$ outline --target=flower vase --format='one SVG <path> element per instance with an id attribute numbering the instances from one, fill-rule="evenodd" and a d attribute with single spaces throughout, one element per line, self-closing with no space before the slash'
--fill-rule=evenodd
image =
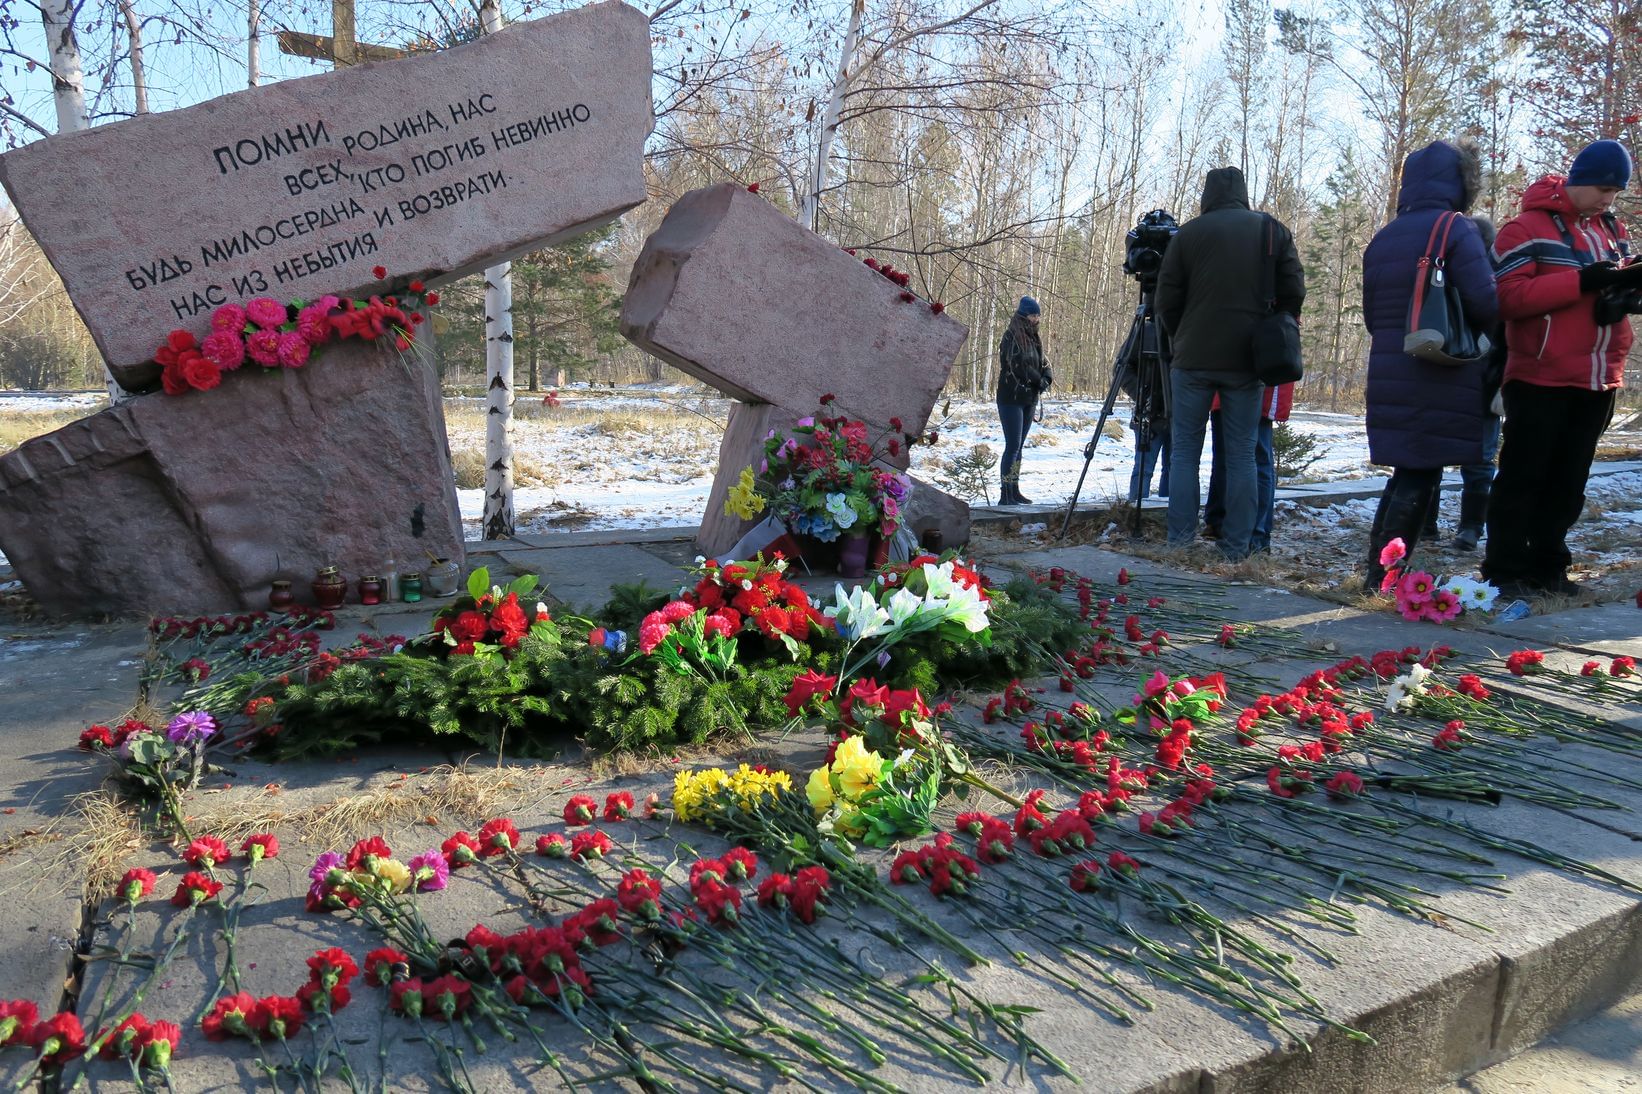
<path id="1" fill-rule="evenodd" d="M 844 536 L 839 556 L 838 569 L 840 576 L 851 578 L 860 578 L 866 575 L 871 554 L 871 537 L 860 535 Z"/>
<path id="2" fill-rule="evenodd" d="M 888 564 L 889 560 L 891 543 L 890 539 L 879 534 L 871 535 L 871 549 L 869 553 L 869 562 L 872 569 L 876 571 Z"/>

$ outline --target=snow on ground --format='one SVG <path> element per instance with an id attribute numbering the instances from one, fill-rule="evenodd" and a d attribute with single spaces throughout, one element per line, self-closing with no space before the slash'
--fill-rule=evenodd
<path id="1" fill-rule="evenodd" d="M 710 488 L 730 401 L 687 385 L 654 384 L 612 389 L 578 387 L 561 393 L 561 406 L 549 409 L 533 399 L 518 402 L 516 425 L 518 531 L 522 533 L 694 526 L 700 520 Z M 1357 570 L 1376 502 L 1362 500 L 1324 506 L 1279 502 L 1273 561 L 1286 569 L 1338 583 Z M 1586 514 L 1570 536 L 1578 573 L 1589 576 L 1637 566 L 1642 547 L 1642 473 L 1630 472 L 1592 478 Z M 1064 503 L 1084 466 L 1083 449 L 1093 434 L 1101 403 L 1092 399 L 1053 398 L 1029 436 L 1022 477 L 1022 491 L 1039 502 Z M 936 482 L 942 478 L 942 464 L 980 444 L 1001 455 L 1002 437 L 991 400 L 955 399 L 931 424 L 942 437 L 936 446 L 914 449 L 913 472 Z M 1317 438 L 1323 457 L 1308 470 L 1304 481 L 1345 481 L 1382 473 L 1368 463 L 1361 417 L 1298 410 L 1289 423 L 1294 430 Z M 1080 497 L 1091 503 L 1126 498 L 1134 451 L 1127 406 L 1119 406 L 1097 447 Z M 447 428 L 456 464 L 475 477 L 483 467 L 485 412 L 481 398 L 447 398 Z M 55 394 L 2 392 L 0 414 L 96 408 L 100 393 Z M 457 490 L 467 535 L 477 539 L 484 492 L 476 486 Z M 1442 540 L 1451 538 L 1457 516 L 1457 493 L 1449 491 L 1444 500 Z M 1441 555 L 1442 564 L 1462 573 L 1475 569 L 1479 555 Z M 1636 435 L 1609 435 L 1610 443 L 1642 442 Z M 1206 444 L 1200 474 L 1205 489 L 1210 462 Z M 995 472 L 989 488 L 996 498 Z"/>

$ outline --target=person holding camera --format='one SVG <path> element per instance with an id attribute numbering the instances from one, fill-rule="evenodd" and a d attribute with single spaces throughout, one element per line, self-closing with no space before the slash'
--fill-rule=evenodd
<path id="1" fill-rule="evenodd" d="M 1005 440 L 1001 469 L 1000 505 L 1032 504 L 1019 490 L 1020 469 L 1025 439 L 1034 418 L 1038 399 L 1051 386 L 1052 376 L 1046 360 L 1039 332 L 1041 307 L 1031 296 L 1023 296 L 1001 341 L 999 353 L 999 370 L 996 400 Z"/>
<path id="2" fill-rule="evenodd" d="M 1483 576 L 1509 597 L 1547 593 L 1576 596 L 1582 589 L 1566 576 L 1571 560 L 1565 537 L 1584 509 L 1584 491 L 1598 440 L 1611 421 L 1633 335 L 1626 315 L 1642 312 L 1642 264 L 1631 259 L 1626 231 L 1610 210 L 1615 199 L 1629 184 L 1633 164 L 1627 150 L 1615 140 L 1598 140 L 1577 154 L 1566 177 L 1548 174 L 1531 185 L 1524 196 L 1522 213 L 1499 229 L 1493 252 L 1508 346 L 1503 391 L 1505 418 L 1498 470 L 1489 504 Z"/>
<path id="3" fill-rule="evenodd" d="M 1234 166 L 1207 172 L 1199 216 L 1183 225 L 1163 256 L 1155 300 L 1157 315 L 1172 339 L 1170 492 L 1167 520 L 1169 546 L 1186 547 L 1197 538 L 1200 497 L 1199 475 L 1205 433 L 1212 403 L 1219 396 L 1226 478 L 1226 513 L 1219 543 L 1222 555 L 1234 560 L 1249 556 L 1258 508 L 1255 450 L 1264 388 L 1256 373 L 1253 344 L 1256 327 L 1268 309 L 1259 292 L 1266 256 L 1266 217 L 1251 209 L 1243 172 Z M 1290 230 L 1275 222 L 1276 308 L 1299 316 L 1305 295 L 1303 271 Z"/>
<path id="4" fill-rule="evenodd" d="M 1480 230 L 1467 214 L 1481 187 L 1481 158 L 1475 143 L 1436 141 L 1406 157 L 1395 218 L 1374 235 L 1363 255 L 1363 317 L 1371 338 L 1366 391 L 1366 423 L 1370 461 L 1393 469 L 1374 516 L 1364 574 L 1365 591 L 1376 592 L 1386 575 L 1379 556 L 1390 540 L 1401 539 L 1411 555 L 1423 536 L 1445 466 L 1481 464 L 1485 451 L 1489 398 L 1484 391 L 1485 361 L 1453 365 L 1423 359 L 1405 351 L 1410 303 L 1427 270 L 1421 263 L 1427 254 L 1439 263 L 1463 302 L 1465 322 L 1474 330 L 1491 331 L 1499 310 L 1494 277 Z"/>

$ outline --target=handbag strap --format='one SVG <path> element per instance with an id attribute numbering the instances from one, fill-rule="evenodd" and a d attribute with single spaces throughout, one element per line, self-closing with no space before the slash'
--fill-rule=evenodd
<path id="1" fill-rule="evenodd" d="M 1453 223 L 1459 214 L 1448 210 L 1440 215 L 1433 224 L 1424 252 L 1418 261 L 1416 278 L 1411 305 L 1409 325 L 1411 329 L 1418 329 L 1427 287 L 1430 280 L 1429 271 L 1433 265 L 1441 266 Z"/>
<path id="2" fill-rule="evenodd" d="M 1261 298 L 1268 314 L 1276 311 L 1276 267 L 1277 261 L 1275 236 L 1277 221 L 1268 214 L 1262 212 L 1264 247 L 1263 257 L 1261 265 Z"/>

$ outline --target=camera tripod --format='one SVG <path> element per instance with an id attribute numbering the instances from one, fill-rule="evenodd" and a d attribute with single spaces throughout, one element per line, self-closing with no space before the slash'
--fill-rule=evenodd
<path id="1" fill-rule="evenodd" d="M 1153 301 L 1156 283 L 1142 282 L 1141 299 L 1126 337 L 1114 361 L 1112 383 L 1093 433 L 1084 450 L 1085 463 L 1067 508 L 1059 538 L 1064 538 L 1069 529 L 1081 491 L 1104 428 L 1120 391 L 1129 394 L 1134 402 L 1132 425 L 1136 435 L 1136 460 L 1142 462 L 1158 430 L 1169 420 L 1169 388 L 1167 371 L 1172 354 L 1169 338 L 1156 317 Z M 1133 508 L 1133 532 L 1138 532 L 1141 515 L 1139 482 L 1137 477 L 1129 498 Z"/>

